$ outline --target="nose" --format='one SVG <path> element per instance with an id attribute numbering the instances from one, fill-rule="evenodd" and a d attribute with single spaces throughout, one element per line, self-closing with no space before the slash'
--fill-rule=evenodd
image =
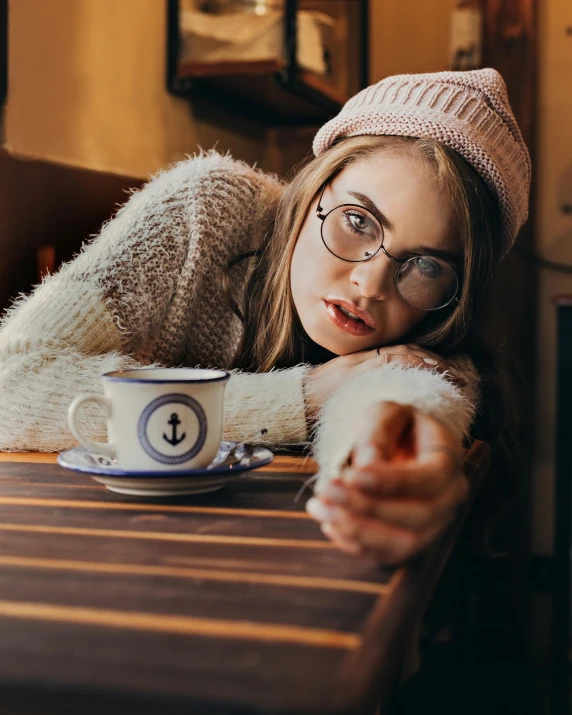
<path id="1" fill-rule="evenodd" d="M 395 289 L 394 284 L 394 278 L 395 268 L 391 259 L 386 256 L 382 250 L 376 256 L 368 261 L 358 262 L 353 265 L 350 278 L 352 284 L 358 287 L 363 297 L 378 300 L 385 300 L 392 294 Z"/>

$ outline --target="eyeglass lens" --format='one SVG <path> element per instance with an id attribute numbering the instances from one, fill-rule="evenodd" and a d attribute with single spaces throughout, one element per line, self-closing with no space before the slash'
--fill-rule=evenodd
<path id="1" fill-rule="evenodd" d="M 423 310 L 434 310 L 450 303 L 456 295 L 458 288 L 458 276 L 453 267 L 445 261 L 434 256 L 422 255 L 412 257 L 400 265 L 396 277 L 396 286 L 401 296 L 410 306 Z M 370 213 L 355 206 L 346 205 L 338 207 L 327 214 L 322 224 L 322 240 L 330 252 L 343 260 L 359 262 L 369 259 L 381 249 L 383 242 L 383 229 Z"/>

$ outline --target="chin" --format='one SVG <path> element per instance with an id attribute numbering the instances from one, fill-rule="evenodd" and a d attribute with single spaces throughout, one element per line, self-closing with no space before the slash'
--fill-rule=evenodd
<path id="1" fill-rule="evenodd" d="M 318 345 L 324 349 L 336 355 L 341 356 L 359 352 L 369 349 L 368 345 L 363 345 L 357 340 L 342 340 L 336 339 L 331 336 L 325 335 L 322 333 L 316 332 L 315 334 L 309 333 L 309 337 Z"/>

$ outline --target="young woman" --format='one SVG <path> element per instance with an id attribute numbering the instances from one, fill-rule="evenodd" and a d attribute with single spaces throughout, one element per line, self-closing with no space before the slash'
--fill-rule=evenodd
<path id="1" fill-rule="evenodd" d="M 224 438 L 243 440 L 264 427 L 271 445 L 312 444 L 321 468 L 315 496 L 307 508 L 338 546 L 353 553 L 366 553 L 386 563 L 398 563 L 426 547 L 450 522 L 468 490 L 459 463 L 479 403 L 480 381 L 487 381 L 491 366 L 486 349 L 487 302 L 492 274 L 527 216 L 530 160 L 507 100 L 505 85 L 494 69 L 391 77 L 359 93 L 315 136 L 314 158 L 287 184 L 214 151 L 179 163 L 136 193 L 81 254 L 10 309 L 0 332 L 0 450 L 62 450 L 75 445 L 64 420 L 69 403 L 79 393 L 99 390 L 99 374 L 147 364 L 235 367 L 225 398 Z M 86 407 L 82 431 L 95 437 L 104 436 L 104 417 Z"/>

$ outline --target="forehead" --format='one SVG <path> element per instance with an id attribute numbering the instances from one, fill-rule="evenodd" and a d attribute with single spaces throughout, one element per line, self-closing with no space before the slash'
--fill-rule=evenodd
<path id="1" fill-rule="evenodd" d="M 365 193 L 368 189 L 373 200 L 374 194 L 382 194 L 386 201 L 394 201 L 400 197 L 413 198 L 420 194 L 435 197 L 440 196 L 441 192 L 435 185 L 435 172 L 427 162 L 405 153 L 385 150 L 356 160 L 343 169 L 335 178 L 336 188 L 354 190 Z M 354 188 L 359 184 L 359 188 Z"/>
<path id="2" fill-rule="evenodd" d="M 454 227 L 454 214 L 446 193 L 436 181 L 434 170 L 425 162 L 410 155 L 393 151 L 381 151 L 370 156 L 358 159 L 340 172 L 331 183 L 336 200 L 351 203 L 360 203 L 351 193 L 360 193 L 368 196 L 393 226 L 393 231 L 386 232 L 387 240 L 391 239 L 399 250 L 405 250 L 419 244 L 423 244 L 436 249 L 452 250 L 461 252 L 462 248 Z"/>

